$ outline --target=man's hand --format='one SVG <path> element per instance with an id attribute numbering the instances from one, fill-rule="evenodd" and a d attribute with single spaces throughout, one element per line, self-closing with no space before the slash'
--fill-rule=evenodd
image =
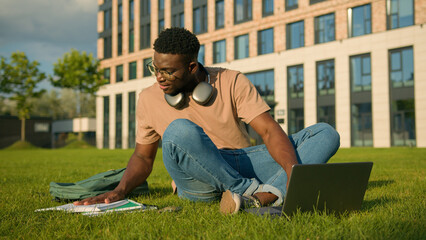
<path id="1" fill-rule="evenodd" d="M 72 204 L 77 205 L 88 205 L 100 203 L 107 203 L 107 204 L 121 200 L 125 198 L 125 195 L 119 192 L 114 190 L 97 196 L 84 199 L 80 201 L 77 201 Z"/>
<path id="2" fill-rule="evenodd" d="M 74 202 L 74 205 L 89 205 L 99 203 L 110 203 L 115 202 L 121 200 L 125 198 L 126 194 L 130 193 L 133 189 L 142 184 L 151 173 L 159 142 L 159 140 L 151 144 L 142 144 L 136 143 L 135 151 L 130 158 L 127 167 L 119 184 L 113 191 L 107 192 L 98 196 L 84 199 L 84 200 Z"/>

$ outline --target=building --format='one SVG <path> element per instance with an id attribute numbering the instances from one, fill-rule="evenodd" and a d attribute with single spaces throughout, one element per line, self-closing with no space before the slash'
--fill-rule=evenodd
<path id="1" fill-rule="evenodd" d="M 37 147 L 46 148 L 51 148 L 51 129 L 52 119 L 48 117 L 41 117 L 31 116 L 30 118 L 25 120 L 25 141 L 26 141 Z M 18 117 L 14 116 L 0 116 L 0 149 L 8 147 L 16 142 L 21 140 L 21 133 L 22 121 Z"/>
<path id="2" fill-rule="evenodd" d="M 65 146 L 69 140 L 69 134 L 78 135 L 81 131 L 83 135 L 83 140 L 89 144 L 95 146 L 96 144 L 96 119 L 92 118 L 82 117 L 84 118 L 78 118 L 59 120 L 53 121 L 52 126 L 52 134 L 51 136 L 52 148 L 59 148 Z"/>
<path id="3" fill-rule="evenodd" d="M 135 130 L 135 106 L 139 92 L 156 81 L 145 67 L 153 55 L 152 44 L 162 29 L 173 26 L 184 27 L 196 33 L 201 43 L 199 61 L 208 66 L 218 66 L 238 70 L 246 74 L 273 109 L 271 113 L 284 130 L 290 134 L 317 122 L 329 122 L 341 134 L 341 147 L 362 146 L 382 147 L 401 146 L 411 146 L 426 147 L 426 25 L 426 0 L 113 0 L 98 0 L 98 57 L 109 83 L 97 92 L 97 148 L 134 148 Z"/>

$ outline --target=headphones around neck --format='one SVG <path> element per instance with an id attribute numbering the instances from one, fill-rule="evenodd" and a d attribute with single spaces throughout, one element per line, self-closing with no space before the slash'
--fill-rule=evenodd
<path id="1" fill-rule="evenodd" d="M 208 83 L 204 82 L 204 81 L 197 84 L 192 93 L 192 98 L 196 103 L 200 105 L 204 105 L 207 104 L 213 95 L 213 88 L 210 84 L 210 75 L 204 67 L 203 66 L 203 70 L 207 73 Z M 182 108 L 185 104 L 186 103 L 185 98 L 185 94 L 181 92 L 179 94 L 173 95 L 165 94 L 164 96 L 167 103 L 171 106 L 177 109 L 178 109 Z"/>

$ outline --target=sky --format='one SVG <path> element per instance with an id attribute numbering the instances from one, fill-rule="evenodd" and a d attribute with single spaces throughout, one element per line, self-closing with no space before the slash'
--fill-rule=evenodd
<path id="1" fill-rule="evenodd" d="M 40 63 L 39 70 L 47 74 L 45 75 L 53 74 L 53 64 L 67 52 L 73 48 L 80 51 L 85 51 L 92 54 L 96 57 L 97 29 L 97 13 L 98 9 L 97 0 L 0 0 L 0 56 L 10 59 L 11 53 L 18 51 L 25 52 L 30 62 L 35 60 Z M 39 87 L 49 90 L 51 87 L 48 81 L 44 81 Z"/>

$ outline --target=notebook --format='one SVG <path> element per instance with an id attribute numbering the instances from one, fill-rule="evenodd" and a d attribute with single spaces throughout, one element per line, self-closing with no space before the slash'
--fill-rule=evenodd
<path id="1" fill-rule="evenodd" d="M 280 216 L 284 214 L 290 216 L 299 210 L 303 212 L 306 211 L 325 211 L 328 213 L 332 212 L 338 214 L 359 210 L 361 206 L 367 186 L 373 163 L 371 162 L 354 162 L 350 163 L 307 164 L 293 165 L 292 172 L 283 206 L 244 209 L 247 212 L 262 215 L 267 214 Z"/>

